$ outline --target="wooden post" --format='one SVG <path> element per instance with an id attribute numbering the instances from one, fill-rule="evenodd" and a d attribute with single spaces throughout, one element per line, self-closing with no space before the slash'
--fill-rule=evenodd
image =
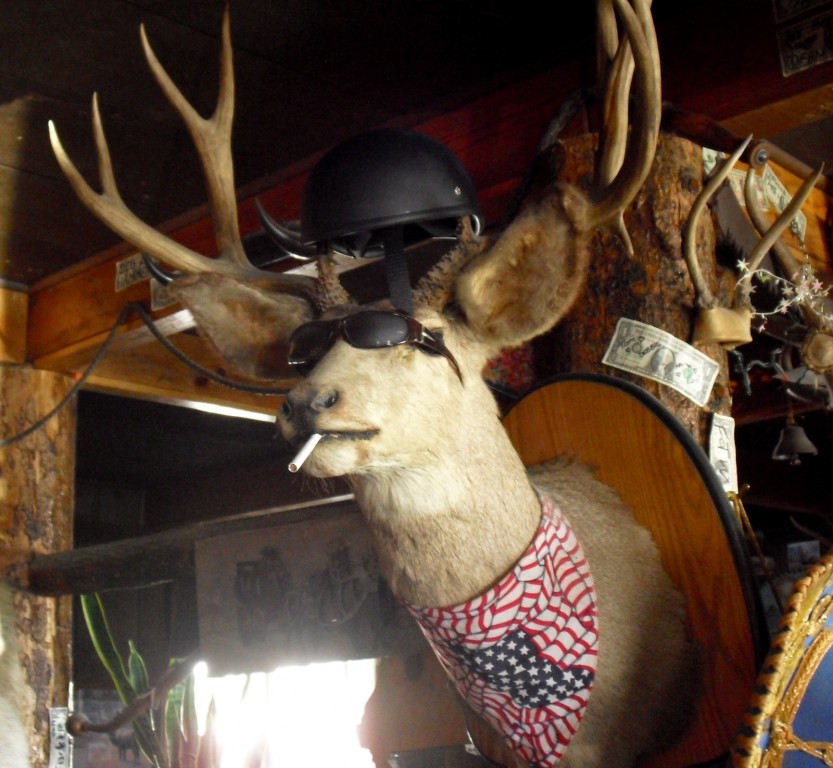
<path id="1" fill-rule="evenodd" d="M 702 408 L 666 385 L 603 365 L 602 360 L 620 317 L 636 320 L 665 331 L 690 344 L 696 310 L 694 289 L 683 257 L 682 236 L 691 207 L 703 183 L 702 148 L 687 140 L 661 133 L 652 170 L 636 199 L 624 216 L 633 245 L 633 255 L 628 254 L 617 234 L 605 231 L 594 239 L 594 251 L 585 290 L 574 308 L 536 348 L 536 359 L 546 374 L 583 372 L 607 374 L 633 382 L 658 398 L 684 425 L 701 446 L 706 447 L 711 413 L 730 414 L 729 370 L 727 352 L 715 344 L 697 348 L 721 366 L 709 402 Z M 587 134 L 563 140 L 551 153 L 547 173 L 553 178 L 590 183 L 595 160 L 596 136 Z M 698 228 L 698 254 L 703 274 L 715 295 L 724 299 L 731 274 L 716 263 L 714 227 L 707 209 Z"/>
<path id="2" fill-rule="evenodd" d="M 4 559 L 26 558 L 72 548 L 73 524 L 76 411 L 73 399 L 41 427 L 22 439 L 0 448 L 0 552 Z M 71 597 L 51 598 L 37 597 L 18 591 L 15 597 L 20 648 L 26 682 L 25 701 L 21 702 L 23 724 L 31 735 L 31 766 L 46 768 L 49 756 L 49 708 L 68 706 L 68 694 L 71 675 L 71 632 L 72 610 Z M 7 440 L 33 425 L 63 398 L 72 383 L 66 376 L 21 365 L 0 363 L 0 438 Z"/>

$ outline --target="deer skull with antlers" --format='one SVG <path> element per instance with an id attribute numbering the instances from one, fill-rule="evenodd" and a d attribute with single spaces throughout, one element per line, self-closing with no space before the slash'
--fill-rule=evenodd
<path id="1" fill-rule="evenodd" d="M 226 360 L 254 378 L 278 375 L 286 357 L 303 379 L 287 394 L 278 421 L 287 440 L 309 446 L 304 471 L 320 477 L 346 476 L 372 530 L 383 576 L 414 614 L 467 704 L 507 740 L 518 761 L 535 765 L 630 766 L 640 754 L 658 750 L 677 736 L 687 716 L 679 693 L 696 688 L 687 681 L 695 654 L 685 636 L 683 599 L 662 570 L 653 540 L 612 492 L 586 468 L 557 462 L 527 473 L 500 423 L 495 401 L 481 375 L 484 364 L 502 350 L 522 344 L 553 327 L 580 295 L 588 265 L 589 241 L 597 227 L 617 219 L 638 192 L 652 164 L 661 113 L 655 33 L 646 0 L 615 0 L 600 7 L 615 8 L 635 63 L 633 77 L 636 108 L 622 168 L 602 188 L 589 192 L 553 181 L 527 200 L 511 224 L 494 239 L 477 234 L 469 215 L 459 218 L 459 243 L 431 269 L 412 292 L 413 312 L 386 303 L 358 307 L 337 282 L 330 252 L 318 258 L 318 279 L 254 270 L 245 260 L 237 231 L 229 142 L 233 94 L 228 16 L 224 22 L 222 82 L 217 110 L 209 121 L 195 114 L 160 66 L 142 33 L 147 59 L 158 82 L 185 121 L 203 157 L 221 257 L 210 260 L 171 241 L 137 219 L 119 198 L 95 101 L 94 124 L 103 192 L 95 193 L 76 170 L 50 125 L 54 154 L 83 203 L 115 231 L 142 251 L 186 273 L 170 285 Z M 543 682 L 538 694 L 517 678 L 504 681 L 490 673 L 478 653 L 511 652 L 519 641 L 535 656 Z M 611 67 L 616 92 L 629 88 L 629 67 Z M 620 109 L 610 118 L 621 121 L 627 98 L 611 98 Z"/>

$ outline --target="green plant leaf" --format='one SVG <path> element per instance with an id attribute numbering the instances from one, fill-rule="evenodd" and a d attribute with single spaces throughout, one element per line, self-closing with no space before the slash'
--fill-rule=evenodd
<path id="1" fill-rule="evenodd" d="M 112 636 L 100 596 L 96 594 L 81 594 L 80 601 L 82 610 L 90 637 L 98 656 L 113 682 L 118 694 L 125 705 L 130 704 L 136 698 L 126 672 L 124 663 Z"/>
<path id="2" fill-rule="evenodd" d="M 141 695 L 149 690 L 150 686 L 148 680 L 147 669 L 143 658 L 139 653 L 133 641 L 129 640 L 128 674 L 131 686 L 136 696 Z"/>
<path id="3" fill-rule="evenodd" d="M 137 697 L 127 672 L 125 664 L 117 647 L 108 623 L 105 610 L 99 594 L 80 594 L 80 602 L 90 638 L 98 656 L 109 675 L 122 702 L 126 706 L 132 703 Z M 163 768 L 160 764 L 160 750 L 158 742 L 154 734 L 152 725 L 147 717 L 141 717 L 133 721 L 137 744 L 154 767 Z"/>

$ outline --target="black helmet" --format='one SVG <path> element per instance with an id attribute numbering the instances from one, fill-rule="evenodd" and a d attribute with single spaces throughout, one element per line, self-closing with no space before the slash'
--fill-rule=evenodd
<path id="1" fill-rule="evenodd" d="M 432 237 L 454 237 L 459 217 L 471 216 L 476 233 L 482 228 L 482 217 L 472 181 L 459 160 L 447 146 L 425 135 L 407 130 L 383 128 L 362 133 L 346 140 L 326 153 L 311 172 L 304 191 L 301 210 L 301 235 L 305 243 L 325 244 L 355 256 L 380 255 L 379 233 L 392 227 L 402 227 L 405 246 Z"/>

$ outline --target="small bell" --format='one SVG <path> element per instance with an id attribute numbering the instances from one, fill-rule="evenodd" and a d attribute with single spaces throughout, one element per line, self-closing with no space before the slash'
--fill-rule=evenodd
<path id="1" fill-rule="evenodd" d="M 800 426 L 796 425 L 792 413 L 790 413 L 785 426 L 782 430 L 777 444 L 772 454 L 772 460 L 787 460 L 793 467 L 801 464 L 800 456 L 803 454 L 808 455 L 814 455 L 818 453 L 817 449 L 807 436 L 804 429 Z"/>

